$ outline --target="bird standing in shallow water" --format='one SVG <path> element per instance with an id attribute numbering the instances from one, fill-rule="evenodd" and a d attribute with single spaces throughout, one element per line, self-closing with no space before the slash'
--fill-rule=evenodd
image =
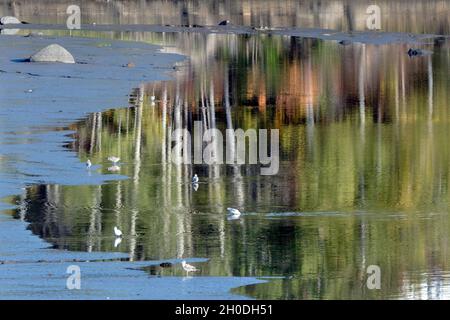
<path id="1" fill-rule="evenodd" d="M 184 259 L 181 263 L 183 268 L 186 272 L 188 274 L 190 272 L 195 272 L 199 270 L 195 267 L 189 264 L 188 265 Z"/>
<path id="2" fill-rule="evenodd" d="M 120 171 L 120 167 L 117 165 L 120 160 L 120 158 L 115 156 L 112 156 L 108 157 L 108 160 L 112 162 L 113 165 L 107 169 L 109 170 L 107 171 L 114 172 Z"/>
<path id="3" fill-rule="evenodd" d="M 233 208 L 227 208 L 228 213 L 228 217 L 234 219 L 236 219 L 240 217 L 241 216 L 241 212 L 237 209 Z"/>
<path id="4" fill-rule="evenodd" d="M 192 182 L 193 184 L 197 184 L 199 181 L 199 179 L 196 173 L 192 178 Z"/>
<path id="5" fill-rule="evenodd" d="M 115 156 L 111 156 L 107 158 L 109 159 L 108 160 L 112 162 L 113 164 L 117 164 L 120 160 L 120 158 Z"/>
<path id="6" fill-rule="evenodd" d="M 89 158 L 86 162 L 86 168 L 89 169 L 91 168 L 92 164 Z"/>
<path id="7" fill-rule="evenodd" d="M 122 237 L 123 234 L 122 231 L 115 226 L 114 229 L 114 233 L 116 237 Z"/>

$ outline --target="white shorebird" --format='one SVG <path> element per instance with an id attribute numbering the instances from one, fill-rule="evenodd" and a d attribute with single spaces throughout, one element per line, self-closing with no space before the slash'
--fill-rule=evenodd
<path id="1" fill-rule="evenodd" d="M 199 179 L 196 173 L 192 178 L 192 182 L 193 184 L 197 184 L 199 181 Z"/>
<path id="2" fill-rule="evenodd" d="M 86 168 L 89 169 L 91 168 L 92 164 L 92 163 L 89 158 L 86 162 Z"/>
<path id="3" fill-rule="evenodd" d="M 115 156 L 111 156 L 107 158 L 109 159 L 108 160 L 112 162 L 113 164 L 117 164 L 120 160 L 120 158 Z"/>
<path id="4" fill-rule="evenodd" d="M 237 209 L 233 208 L 227 208 L 228 213 L 228 217 L 234 219 L 236 219 L 240 217 L 241 216 L 241 212 Z"/>
<path id="5" fill-rule="evenodd" d="M 122 237 L 123 234 L 122 231 L 115 226 L 114 227 L 114 233 L 116 237 Z"/>
<path id="6" fill-rule="evenodd" d="M 199 270 L 195 267 L 189 264 L 188 265 L 184 259 L 181 263 L 183 268 L 187 273 L 188 274 L 190 272 L 195 272 Z"/>
<path id="7" fill-rule="evenodd" d="M 153 102 L 157 99 L 156 98 L 153 94 L 150 98 L 151 102 Z"/>

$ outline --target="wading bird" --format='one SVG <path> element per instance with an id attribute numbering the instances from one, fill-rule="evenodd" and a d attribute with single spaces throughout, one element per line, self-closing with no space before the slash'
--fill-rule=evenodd
<path id="1" fill-rule="evenodd" d="M 111 156 L 107 158 L 109 159 L 108 160 L 112 162 L 113 164 L 117 164 L 120 160 L 120 158 L 115 156 Z"/>
<path id="2" fill-rule="evenodd" d="M 123 234 L 122 231 L 115 226 L 114 229 L 114 233 L 116 237 L 122 237 Z"/>
<path id="3" fill-rule="evenodd" d="M 232 219 L 236 219 L 240 217 L 241 216 L 241 212 L 237 209 L 233 208 L 227 208 L 228 213 L 228 217 Z"/>
<path id="4" fill-rule="evenodd" d="M 192 182 L 193 184 L 197 184 L 199 181 L 199 179 L 196 173 L 192 178 Z"/>
<path id="5" fill-rule="evenodd" d="M 184 259 L 181 263 L 183 268 L 186 272 L 188 274 L 190 272 L 195 272 L 199 270 L 195 267 L 189 264 L 188 265 Z"/>

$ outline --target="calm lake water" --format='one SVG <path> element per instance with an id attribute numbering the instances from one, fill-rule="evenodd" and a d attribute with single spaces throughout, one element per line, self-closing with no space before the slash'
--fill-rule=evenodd
<path id="1" fill-rule="evenodd" d="M 237 288 L 236 292 L 257 298 L 292 299 L 395 298 L 450 298 L 449 137 L 449 43 L 431 42 L 421 46 L 434 52 L 430 55 L 410 58 L 406 53 L 408 46 L 399 44 L 379 46 L 353 44 L 344 46 L 334 42 L 274 36 L 198 35 L 192 34 L 168 38 L 155 34 L 141 34 L 143 38 L 166 43 L 168 50 L 189 54 L 192 58 L 178 66 L 173 81 L 146 84 L 132 92 L 130 106 L 93 114 L 72 126 L 76 140 L 66 147 L 79 153 L 80 162 L 90 158 L 101 172 L 110 174 L 107 156 L 117 155 L 121 157 L 120 173 L 131 178 L 98 186 L 72 186 L 46 185 L 29 187 L 17 214 L 31 223 L 30 228 L 58 248 L 87 251 L 120 251 L 130 253 L 133 260 L 197 257 L 208 258 L 209 262 L 197 264 L 201 270 L 198 275 L 278 277 L 266 284 Z M 208 128 L 263 128 L 280 130 L 280 169 L 276 176 L 260 176 L 258 165 L 175 165 L 170 162 L 170 134 L 176 128 L 192 129 L 194 121 L 202 121 Z M 380 290 L 367 290 L 367 268 L 378 264 L 382 273 Z M 229 221 L 225 218 L 226 207 L 238 207 L 244 214 L 240 220 Z M 148 273 L 166 276 L 181 275 L 181 270 L 149 268 Z M 115 248 L 113 228 L 116 224 L 126 234 L 122 242 Z M 195 191 L 190 183 L 193 173 L 199 173 L 200 187 Z M 154 94 L 157 102 L 149 101 Z"/>
<path id="2" fill-rule="evenodd" d="M 144 84 L 132 91 L 129 106 L 104 106 L 108 111 L 93 114 L 70 127 L 77 132 L 66 148 L 78 153 L 80 161 L 93 160 L 94 169 L 106 174 L 112 173 L 107 157 L 114 154 L 121 158 L 120 173 L 130 178 L 96 186 L 39 185 L 28 187 L 25 196 L 15 199 L 21 204 L 14 215 L 30 222 L 30 229 L 57 248 L 70 250 L 127 252 L 133 261 L 180 258 L 209 258 L 208 262 L 195 264 L 201 269 L 195 276 L 232 276 L 273 277 L 268 283 L 236 288 L 235 293 L 263 299 L 315 299 L 450 298 L 450 146 L 449 76 L 450 64 L 450 42 L 431 40 L 417 46 L 434 53 L 410 58 L 407 44 L 367 45 L 355 43 L 343 46 L 337 42 L 264 35 L 257 36 L 201 34 L 111 33 L 111 37 L 165 44 L 165 51 L 185 54 L 191 58 L 177 66 L 173 81 Z M 171 163 L 171 134 L 177 127 L 192 130 L 195 121 L 201 121 L 206 128 L 278 129 L 280 134 L 280 167 L 277 175 L 261 176 L 259 165 L 178 165 Z M 381 290 L 369 290 L 366 285 L 367 267 L 377 265 L 381 270 Z M 146 268 L 145 272 L 167 276 L 183 276 L 180 268 Z M 239 208 L 244 214 L 240 220 L 228 221 L 225 216 L 227 207 Z M 113 226 L 119 226 L 125 236 L 120 244 L 115 243 Z M 194 172 L 200 176 L 199 188 L 195 191 L 190 182 Z M 430 29 L 439 30 L 438 20 Z"/>

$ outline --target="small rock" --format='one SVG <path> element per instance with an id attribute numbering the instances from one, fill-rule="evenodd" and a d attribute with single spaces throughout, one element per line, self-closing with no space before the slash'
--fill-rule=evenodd
<path id="1" fill-rule="evenodd" d="M 71 53 L 61 46 L 57 44 L 52 44 L 47 46 L 31 56 L 30 59 L 31 62 L 50 62 L 71 63 L 75 63 L 74 58 Z"/>
<path id="2" fill-rule="evenodd" d="M 417 55 L 417 51 L 415 49 L 409 48 L 409 50 L 407 52 L 408 55 L 411 56 Z"/>
<path id="3" fill-rule="evenodd" d="M 410 48 L 407 52 L 407 53 L 410 57 L 415 56 L 419 56 L 431 54 L 432 52 L 425 50 Z"/>
<path id="4" fill-rule="evenodd" d="M 339 41 L 339 45 L 340 44 L 345 46 L 351 44 L 351 41 L 347 40 L 343 40 Z"/>
<path id="5" fill-rule="evenodd" d="M 434 38 L 434 44 L 438 46 L 439 46 L 443 45 L 446 41 L 447 40 L 446 37 L 442 36 L 437 36 L 439 37 Z M 450 39 L 449 37 L 448 39 Z"/>
<path id="6" fill-rule="evenodd" d="M 129 62 L 125 65 L 123 66 L 129 68 L 134 68 L 136 66 L 135 63 L 131 62 Z"/>
<path id="7" fill-rule="evenodd" d="M 223 20 L 225 21 L 221 21 L 218 25 L 223 26 L 231 24 L 230 23 L 230 21 L 228 20 Z"/>

